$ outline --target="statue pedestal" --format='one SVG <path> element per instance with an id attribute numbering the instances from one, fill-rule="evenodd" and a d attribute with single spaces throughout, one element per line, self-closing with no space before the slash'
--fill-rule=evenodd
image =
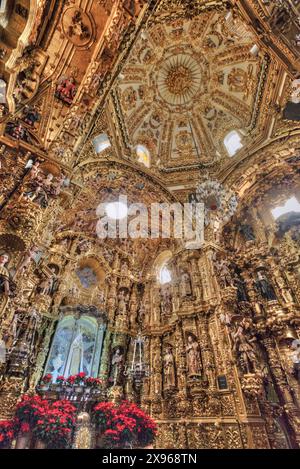
<path id="1" fill-rule="evenodd" d="M 187 381 L 190 393 L 193 396 L 200 396 L 204 394 L 206 394 L 206 389 L 208 385 L 207 381 L 203 379 L 201 375 L 197 374 L 198 375 L 191 375 L 188 377 L 188 381 Z"/>
<path id="2" fill-rule="evenodd" d="M 241 386 L 244 393 L 250 397 L 254 398 L 259 396 L 261 394 L 262 390 L 262 378 L 259 374 L 255 373 L 248 373 L 243 376 L 243 377 L 241 381 Z"/>

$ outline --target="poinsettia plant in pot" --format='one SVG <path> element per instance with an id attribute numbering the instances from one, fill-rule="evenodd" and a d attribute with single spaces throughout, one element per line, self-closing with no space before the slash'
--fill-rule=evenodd
<path id="1" fill-rule="evenodd" d="M 119 412 L 124 415 L 135 420 L 135 427 L 134 431 L 135 439 L 135 445 L 139 447 L 147 447 L 151 446 L 154 442 L 155 438 L 157 434 L 157 426 L 155 421 L 140 408 L 136 404 L 125 401 L 119 406 Z"/>
<path id="2" fill-rule="evenodd" d="M 15 420 L 16 427 L 18 430 L 22 429 L 22 432 L 31 431 L 35 425 L 40 414 L 42 412 L 49 406 L 48 401 L 44 399 L 37 395 L 31 396 L 24 394 L 16 407 Z"/>
<path id="3" fill-rule="evenodd" d="M 52 380 L 52 374 L 48 373 L 49 374 L 44 375 L 41 380 L 41 387 L 45 389 L 48 389 L 50 384 L 51 384 Z"/>
<path id="4" fill-rule="evenodd" d="M 62 375 L 61 375 L 57 377 L 56 380 L 56 384 L 60 386 L 64 385 L 66 381 L 64 376 Z"/>
<path id="5" fill-rule="evenodd" d="M 38 396 L 30 396 L 24 395 L 17 407 L 14 421 L 15 425 L 15 430 L 18 434 L 17 444 L 17 448 L 22 449 L 28 447 L 33 435 L 38 443 L 43 443 L 38 447 L 59 448 L 65 448 L 70 446 L 72 435 L 75 427 L 76 413 L 76 407 L 72 405 L 69 401 L 61 400 L 52 402 L 44 399 Z"/>
<path id="6" fill-rule="evenodd" d="M 132 447 L 134 436 L 133 432 L 135 425 L 135 421 L 132 419 L 128 419 L 124 416 L 118 413 L 118 408 L 111 402 L 101 402 L 94 407 L 94 419 L 98 433 L 97 444 L 99 447 L 112 448 L 117 448 Z"/>
<path id="7" fill-rule="evenodd" d="M 131 448 L 134 446 L 135 438 L 135 425 L 136 423 L 134 419 L 120 413 L 117 410 L 110 423 L 111 428 L 106 429 L 103 435 L 103 442 L 105 447 L 112 448 Z"/>
<path id="8" fill-rule="evenodd" d="M 85 385 L 90 388 L 95 388 L 99 387 L 102 383 L 102 381 L 98 378 L 89 377 L 85 379 Z"/>
<path id="9" fill-rule="evenodd" d="M 75 416 L 76 408 L 67 401 L 56 401 L 42 412 L 41 412 L 34 428 L 33 433 L 36 439 L 44 443 L 49 448 L 70 448 L 72 435 L 75 427 Z"/>
<path id="10" fill-rule="evenodd" d="M 66 384 L 70 386 L 73 386 L 75 383 L 76 376 L 74 375 L 69 376 L 66 380 Z"/>
<path id="11" fill-rule="evenodd" d="M 96 425 L 98 432 L 99 435 L 103 434 L 109 427 L 111 424 L 111 422 L 116 410 L 115 405 L 111 402 L 101 402 L 97 404 L 96 404 L 93 410 L 93 419 Z"/>
<path id="12" fill-rule="evenodd" d="M 81 372 L 76 375 L 75 376 L 75 384 L 78 385 L 83 385 L 85 384 L 86 374 L 87 373 Z"/>
<path id="13" fill-rule="evenodd" d="M 98 446 L 111 448 L 148 447 L 153 444 L 157 431 L 156 423 L 141 409 L 134 404 L 124 402 L 119 407 L 110 402 L 103 402 L 96 405 L 93 410 L 93 415 L 96 426 L 98 430 Z"/>
<path id="14" fill-rule="evenodd" d="M 0 421 L 0 449 L 9 449 L 10 447 L 15 434 L 15 431 L 13 422 L 8 420 L 4 420 L 6 421 Z"/>
<path id="15" fill-rule="evenodd" d="M 86 379 L 86 374 L 83 372 L 79 373 L 78 374 L 69 376 L 66 381 L 66 384 L 70 386 L 75 386 L 79 388 L 80 387 L 84 386 Z"/>
<path id="16" fill-rule="evenodd" d="M 15 430 L 17 437 L 16 448 L 23 449 L 27 447 L 30 443 L 32 436 L 32 431 L 35 426 L 41 412 L 44 412 L 44 409 L 48 407 L 48 400 L 43 399 L 39 396 L 35 396 L 23 395 L 20 401 L 17 405 L 14 420 Z"/>

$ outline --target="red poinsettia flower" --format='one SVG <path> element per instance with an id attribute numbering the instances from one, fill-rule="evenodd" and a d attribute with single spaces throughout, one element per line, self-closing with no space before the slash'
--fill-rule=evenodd
<path id="1" fill-rule="evenodd" d="M 14 420 L 14 426 L 16 431 L 25 432 L 29 430 L 33 431 L 34 436 L 47 444 L 47 447 L 54 448 L 66 448 L 70 446 L 72 433 L 75 427 L 76 408 L 68 401 L 57 401 L 53 402 L 41 399 L 39 396 L 28 396 L 24 395 L 17 407 L 16 416 Z"/>
<path id="2" fill-rule="evenodd" d="M 80 384 L 85 382 L 86 374 L 87 373 L 81 372 L 76 375 L 75 376 L 75 382 L 76 384 Z"/>
<path id="3" fill-rule="evenodd" d="M 154 420 L 135 404 L 124 401 L 119 408 L 119 412 L 123 413 L 136 421 L 136 426 L 135 430 L 137 443 L 138 446 L 147 446 L 153 443 L 154 440 L 157 433 L 157 426 Z"/>
<path id="4" fill-rule="evenodd" d="M 99 387 L 101 383 L 102 385 L 102 381 L 98 378 L 89 377 L 85 379 L 85 384 L 90 387 L 96 388 L 98 385 Z"/>
<path id="5" fill-rule="evenodd" d="M 48 401 L 43 399 L 39 396 L 35 396 L 23 395 L 20 401 L 16 407 L 15 419 L 15 423 L 16 431 L 20 430 L 21 423 L 27 423 L 31 430 L 42 413 L 43 414 L 49 406 Z"/>
<path id="6" fill-rule="evenodd" d="M 67 378 L 67 383 L 71 385 L 73 385 L 75 383 L 76 377 L 75 375 L 72 375 Z"/>
<path id="7" fill-rule="evenodd" d="M 73 405 L 66 401 L 56 401 L 51 404 L 44 416 L 43 420 L 37 422 L 36 426 L 33 430 L 35 436 L 39 439 L 46 442 L 48 447 L 53 448 L 65 448 L 70 446 L 71 441 L 70 437 L 75 427 L 75 415 L 76 409 Z"/>
<path id="8" fill-rule="evenodd" d="M 47 384 L 51 382 L 52 380 L 52 374 L 48 373 L 50 374 L 47 374 L 43 377 L 41 381 L 43 384 Z"/>
<path id="9" fill-rule="evenodd" d="M 30 432 L 30 427 L 29 423 L 25 422 L 22 422 L 21 425 L 20 430 L 22 433 L 26 433 Z"/>
<path id="10" fill-rule="evenodd" d="M 6 420 L 7 421 L 0 421 L 0 449 L 7 448 L 9 448 L 15 435 L 14 423 L 15 422 Z"/>
<path id="11" fill-rule="evenodd" d="M 153 443 L 155 437 L 157 432 L 157 427 L 155 422 L 144 411 L 134 404 L 127 402 L 123 402 L 120 406 L 116 406 L 111 403 L 100 403 L 95 406 L 93 410 L 94 418 L 97 427 L 107 447 L 111 448 L 116 447 L 120 448 L 136 446 L 147 446 Z"/>

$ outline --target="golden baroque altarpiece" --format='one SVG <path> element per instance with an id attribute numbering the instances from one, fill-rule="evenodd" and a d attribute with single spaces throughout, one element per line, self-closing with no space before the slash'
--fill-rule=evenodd
<path id="1" fill-rule="evenodd" d="M 294 369 L 298 352 L 292 346 L 300 336 L 300 222 L 297 216 L 275 223 L 270 211 L 294 195 L 300 203 L 300 131 L 296 121 L 284 118 L 284 109 L 292 92 L 292 84 L 299 74 L 300 29 L 294 17 L 299 13 L 298 1 L 279 1 L 276 8 L 268 1 L 177 0 L 137 1 L 105 0 L 48 2 L 23 0 L 14 4 L 1 28 L 0 47 L 2 81 L 6 83 L 6 98 L 1 105 L 0 170 L 1 186 L 0 211 L 0 338 L 8 353 L 8 360 L 0 367 L 0 419 L 9 418 L 23 392 L 32 392 L 42 378 L 57 322 L 70 315 L 77 319 L 90 316 L 106 327 L 98 376 L 105 380 L 112 399 L 124 398 L 137 402 L 160 424 L 156 448 L 297 448 L 300 443 L 300 370 Z M 197 184 L 211 178 L 219 181 L 238 196 L 238 210 L 225 226 L 206 225 L 204 246 L 197 250 L 185 249 L 179 239 L 99 239 L 96 234 L 97 206 L 127 194 L 128 202 L 159 203 L 187 202 Z M 132 340 L 140 331 L 145 338 L 144 358 L 152 370 L 139 391 L 120 375 L 114 376 L 113 356 L 119 353 L 129 364 L 133 353 Z M 243 147 L 230 159 L 223 138 L 233 129 L 241 131 Z M 138 162 L 135 149 L 139 144 L 147 148 L 152 158 L 149 168 Z M 102 133 L 109 137 L 110 145 L 97 155 L 92 141 Z M 171 276 L 171 283 L 159 284 L 157 272 L 165 261 Z"/>

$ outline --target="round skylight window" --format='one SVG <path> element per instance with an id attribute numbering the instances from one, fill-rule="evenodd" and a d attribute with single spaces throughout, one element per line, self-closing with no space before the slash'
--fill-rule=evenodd
<path id="1" fill-rule="evenodd" d="M 125 218 L 127 216 L 128 210 L 127 205 L 121 202 L 112 202 L 107 204 L 106 209 L 107 216 L 112 219 L 116 220 Z"/>

